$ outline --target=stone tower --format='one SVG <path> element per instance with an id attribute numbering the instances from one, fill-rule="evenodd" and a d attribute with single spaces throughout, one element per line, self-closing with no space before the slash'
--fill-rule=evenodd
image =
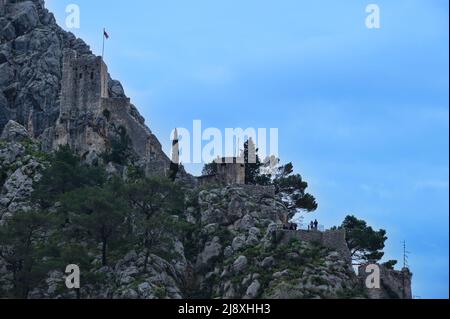
<path id="1" fill-rule="evenodd" d="M 79 58 L 75 51 L 65 51 L 63 59 L 63 69 L 61 87 L 61 117 L 64 118 L 85 113 L 97 113 L 101 108 L 102 98 L 108 98 L 108 72 L 107 67 L 101 57 L 92 56 Z"/>
<path id="2" fill-rule="evenodd" d="M 245 184 L 245 166 L 243 158 L 239 157 L 233 157 L 227 158 L 216 159 L 215 162 L 217 165 L 217 178 L 223 183 L 227 185 L 236 184 L 241 185 Z"/>
<path id="3" fill-rule="evenodd" d="M 64 50 L 60 98 L 60 114 L 55 126 L 49 134 L 53 134 L 50 149 L 54 150 L 63 145 L 68 145 L 88 163 L 97 163 L 102 154 L 111 151 L 112 144 L 120 138 L 120 134 L 125 133 L 131 142 L 129 146 L 129 150 L 148 176 L 164 176 L 170 167 L 170 160 L 163 151 L 161 145 L 156 137 L 145 124 L 145 120 L 139 115 L 135 106 L 130 103 L 130 99 L 124 95 L 110 94 L 109 87 L 109 76 L 107 67 L 102 57 L 91 55 L 78 55 L 74 50 Z"/>
<path id="4" fill-rule="evenodd" d="M 177 165 L 180 164 L 180 160 L 179 143 L 179 138 L 178 131 L 179 130 L 175 129 L 174 134 L 174 138 L 172 144 L 172 163 Z"/>

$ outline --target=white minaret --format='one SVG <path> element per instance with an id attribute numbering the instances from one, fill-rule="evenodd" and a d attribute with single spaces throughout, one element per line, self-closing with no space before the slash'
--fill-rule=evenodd
<path id="1" fill-rule="evenodd" d="M 180 160 L 179 145 L 179 141 L 178 130 L 176 129 L 175 128 L 174 135 L 172 146 L 172 163 L 177 165 L 180 164 Z"/>

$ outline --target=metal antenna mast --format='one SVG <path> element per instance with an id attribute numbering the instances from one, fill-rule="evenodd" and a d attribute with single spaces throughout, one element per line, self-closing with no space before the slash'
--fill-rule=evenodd
<path id="1" fill-rule="evenodd" d="M 406 242 L 405 240 L 401 243 L 403 243 L 403 268 L 409 268 L 408 259 L 408 255 L 410 252 L 406 250 Z"/>

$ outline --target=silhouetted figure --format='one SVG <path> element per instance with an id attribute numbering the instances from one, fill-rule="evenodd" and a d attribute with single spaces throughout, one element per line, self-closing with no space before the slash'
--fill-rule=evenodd
<path id="1" fill-rule="evenodd" d="M 313 230 L 314 230 L 314 223 L 312 220 L 310 224 L 310 229 Z"/>
<path id="2" fill-rule="evenodd" d="M 314 222 L 314 226 L 315 230 L 318 230 L 318 222 L 316 219 Z"/>

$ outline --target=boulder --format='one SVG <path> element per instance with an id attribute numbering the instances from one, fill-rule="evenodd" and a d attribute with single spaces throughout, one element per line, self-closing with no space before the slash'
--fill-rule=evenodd
<path id="1" fill-rule="evenodd" d="M 254 280 L 250 286 L 247 289 L 244 299 L 254 299 L 258 297 L 260 291 L 261 285 L 259 281 L 260 280 Z"/>
<path id="2" fill-rule="evenodd" d="M 21 142 L 25 140 L 30 139 L 30 136 L 28 132 L 23 126 L 16 122 L 11 120 L 7 124 L 3 130 L 2 134 L 0 138 L 2 140 L 9 142 Z"/>
<path id="3" fill-rule="evenodd" d="M 246 256 L 239 256 L 235 261 L 233 264 L 232 269 L 233 267 L 234 272 L 239 273 L 243 272 L 247 267 L 248 263 L 248 260 Z"/>
<path id="4" fill-rule="evenodd" d="M 196 268 L 203 269 L 208 267 L 214 258 L 216 258 L 220 256 L 222 252 L 222 246 L 220 242 L 220 238 L 218 237 L 214 237 L 211 242 L 207 242 L 203 250 L 199 255 L 197 258 Z"/>

